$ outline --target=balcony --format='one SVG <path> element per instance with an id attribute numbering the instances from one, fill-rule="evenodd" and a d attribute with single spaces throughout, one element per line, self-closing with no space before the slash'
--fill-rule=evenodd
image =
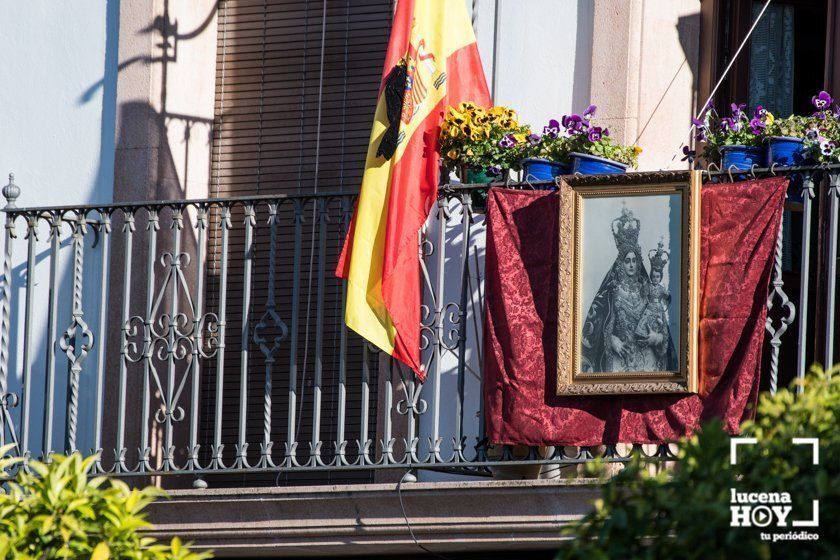
<path id="1" fill-rule="evenodd" d="M 7 200 L 0 322 L 0 444 L 14 442 L 20 455 L 43 458 L 52 453 L 100 453 L 95 472 L 175 489 L 173 506 L 156 514 L 161 532 L 199 518 L 188 538 L 210 543 L 208 512 L 195 504 L 261 503 L 294 495 L 309 502 L 344 491 L 336 506 L 351 519 L 374 515 L 378 491 L 393 496 L 394 484 L 430 504 L 439 496 L 448 496 L 454 512 L 476 514 L 475 490 L 497 495 L 500 506 L 525 516 L 531 500 L 555 497 L 560 479 L 569 501 L 521 531 L 554 535 L 564 516 L 580 515 L 598 489 L 580 477 L 580 465 L 598 456 L 617 464 L 640 452 L 655 463 L 675 460 L 675 446 L 621 445 L 592 448 L 495 446 L 484 436 L 481 377 L 485 216 L 473 207 L 472 194 L 487 187 L 475 185 L 444 185 L 418 242 L 423 287 L 421 346 L 427 381 L 420 385 L 411 374 L 343 326 L 344 287 L 333 272 L 355 202 L 355 193 L 334 192 L 48 208 L 18 208 L 15 202 L 35 197 L 11 182 L 2 191 Z M 763 385 L 770 390 L 805 370 L 812 360 L 833 362 L 839 172 L 834 167 L 754 170 L 753 174 L 788 174 L 792 181 L 771 284 Z M 238 534 L 267 514 L 243 504 L 242 525 L 226 525 L 231 543 L 259 539 Z M 402 526 L 402 516 L 393 502 L 379 529 Z M 336 535 L 358 535 L 358 523 L 337 524 Z M 418 531 L 433 536 L 442 526 L 429 522 Z M 497 534 L 513 530 L 509 524 L 487 522 Z M 726 172 L 710 172 L 707 181 L 730 180 Z M 476 536 L 489 528 L 474 519 Z M 489 479 L 530 478 L 515 483 Z M 410 550 L 408 535 L 397 541 Z M 288 543 L 305 538 L 295 532 Z"/>

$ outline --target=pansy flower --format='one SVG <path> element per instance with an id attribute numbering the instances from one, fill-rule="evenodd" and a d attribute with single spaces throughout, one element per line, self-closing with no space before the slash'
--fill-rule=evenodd
<path id="1" fill-rule="evenodd" d="M 764 131 L 766 126 L 764 122 L 758 117 L 753 117 L 755 118 L 751 119 L 749 124 L 752 133 L 757 135 Z"/>
<path id="2" fill-rule="evenodd" d="M 587 121 L 591 119 L 594 115 L 597 109 L 597 107 L 598 106 L 590 104 L 587 108 L 582 114 L 582 118 Z"/>
<path id="3" fill-rule="evenodd" d="M 706 121 L 696 118 L 692 118 L 692 123 L 695 127 L 697 132 L 695 138 L 699 141 L 703 141 L 705 142 L 708 138 L 708 127 Z"/>
<path id="4" fill-rule="evenodd" d="M 812 97 L 812 103 L 814 107 L 821 111 L 827 109 L 832 104 L 833 100 L 831 96 L 828 92 L 824 91 L 820 91 L 817 95 Z"/>
<path id="5" fill-rule="evenodd" d="M 745 119 L 746 117 L 745 112 L 744 114 L 744 109 L 746 109 L 746 104 L 742 104 L 732 103 L 730 107 L 732 115 L 732 119 L 737 120 Z"/>
<path id="6" fill-rule="evenodd" d="M 548 125 L 543 128 L 543 134 L 551 138 L 555 138 L 559 135 L 560 131 L 560 124 L 556 119 L 551 119 L 548 124 Z M 563 117 L 564 121 L 566 117 Z"/>
<path id="7" fill-rule="evenodd" d="M 720 120 L 720 130 L 725 133 L 728 132 L 737 132 L 740 130 L 741 126 L 739 122 L 736 119 L 727 117 Z"/>
<path id="8" fill-rule="evenodd" d="M 495 177 L 501 175 L 502 171 L 502 168 L 498 165 L 493 165 L 487 169 L 488 174 Z"/>
<path id="9" fill-rule="evenodd" d="M 819 140 L 819 146 L 820 152 L 823 156 L 828 157 L 833 156 L 836 146 L 835 142 L 825 138 L 820 137 Z"/>
<path id="10" fill-rule="evenodd" d="M 562 125 L 566 130 L 568 134 L 573 135 L 579 133 L 584 130 L 584 125 L 583 120 L 581 116 L 576 114 L 571 115 L 567 115 L 563 116 L 562 121 Z"/>
<path id="11" fill-rule="evenodd" d="M 504 149 L 511 148 L 517 144 L 516 140 L 512 134 L 506 134 L 499 142 L 499 146 Z"/>
<path id="12" fill-rule="evenodd" d="M 600 127 L 594 127 L 588 131 L 588 138 L 590 142 L 597 142 L 601 140 L 605 136 L 609 135 L 608 129 L 603 129 Z"/>
<path id="13" fill-rule="evenodd" d="M 819 133 L 818 129 L 814 128 L 809 128 L 805 133 L 805 137 L 810 140 L 815 141 L 819 138 Z"/>
<path id="14" fill-rule="evenodd" d="M 768 111 L 761 105 L 757 105 L 754 111 L 754 118 L 763 121 L 765 120 L 768 114 Z"/>
<path id="15" fill-rule="evenodd" d="M 696 151 L 690 149 L 689 146 L 683 146 L 682 150 L 683 156 L 682 161 L 688 161 L 689 163 L 693 162 L 696 157 Z"/>
<path id="16" fill-rule="evenodd" d="M 541 139 L 541 138 L 538 134 L 532 133 L 531 133 L 526 138 L 529 144 L 533 146 L 539 143 Z"/>

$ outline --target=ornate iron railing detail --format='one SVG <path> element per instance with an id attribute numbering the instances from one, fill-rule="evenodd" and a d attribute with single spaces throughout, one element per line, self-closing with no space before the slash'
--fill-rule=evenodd
<path id="1" fill-rule="evenodd" d="M 625 462 L 634 452 L 662 462 L 675 459 L 673 446 L 614 445 L 595 448 L 492 446 L 485 436 L 482 397 L 482 346 L 485 215 L 472 203 L 484 186 L 444 186 L 418 239 L 423 300 L 420 309 L 421 362 L 427 376 L 425 383 L 349 331 L 342 321 L 347 287 L 332 274 L 356 203 L 353 192 L 42 208 L 17 208 L 20 189 L 11 181 L 2 191 L 7 200 L 0 293 L 0 443 L 16 442 L 19 454 L 38 457 L 77 450 L 100 453 L 97 472 L 118 475 L 238 473 L 422 468 L 469 474 L 491 475 L 497 466 L 550 465 L 550 469 L 572 468 L 597 456 L 611 462 Z M 833 301 L 840 180 L 832 168 L 753 170 L 753 174 L 784 172 L 798 178 L 789 192 L 799 194 L 790 211 L 801 212 L 801 282 L 793 299 L 782 263 L 785 251 L 780 231 L 768 301 L 768 380 L 775 391 L 786 350 L 796 353 L 796 375 L 802 377 L 813 352 L 809 352 L 809 297 L 813 297 L 812 234 L 813 204 L 822 204 L 829 216 L 823 281 L 826 301 Z M 833 359 L 834 315 L 827 306 L 820 359 Z M 729 174 L 710 172 L 707 181 L 727 180 Z"/>

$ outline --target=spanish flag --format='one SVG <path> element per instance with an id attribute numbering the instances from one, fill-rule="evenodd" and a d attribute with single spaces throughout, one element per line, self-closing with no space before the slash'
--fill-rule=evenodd
<path id="1" fill-rule="evenodd" d="M 435 201 L 440 176 L 438 146 L 439 132 L 446 108 L 467 100 L 486 107 L 491 102 L 473 31 L 464 0 L 399 0 L 394 17 L 359 198 L 338 266 L 337 275 L 347 280 L 346 324 L 370 342 L 410 367 L 424 381 L 425 375 L 420 362 L 420 311 L 421 295 L 418 233 Z"/>

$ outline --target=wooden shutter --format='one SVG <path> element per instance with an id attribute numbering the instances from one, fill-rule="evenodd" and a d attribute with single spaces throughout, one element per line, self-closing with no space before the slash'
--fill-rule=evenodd
<path id="1" fill-rule="evenodd" d="M 215 120 L 213 146 L 211 197 L 226 197 L 289 193 L 336 192 L 357 191 L 360 184 L 392 16 L 392 0 L 223 0 L 219 2 Z M 324 281 L 322 364 L 323 362 L 321 437 L 327 448 L 335 438 L 337 426 L 338 339 L 341 327 L 341 284 L 332 275 L 342 243 L 337 208 L 331 209 L 324 278 L 319 278 L 319 233 L 312 205 L 307 207 L 301 242 L 298 353 L 298 402 L 299 454 L 307 454 L 312 422 L 312 380 L 315 351 L 318 282 Z M 223 426 L 226 458 L 229 464 L 237 436 L 240 388 L 240 344 L 237 334 L 242 331 L 244 230 L 242 210 L 234 211 L 230 236 Z M 275 295 L 280 316 L 291 327 L 295 227 L 292 205 L 283 206 L 279 216 Z M 253 340 L 250 345 L 248 395 L 248 439 L 252 464 L 262 438 L 264 360 Z M 346 355 L 347 393 L 346 438 L 354 449 L 360 429 L 362 341 L 350 333 Z M 252 333 L 267 300 L 268 239 L 265 208 L 258 208 L 253 280 L 248 329 Z M 288 337 L 278 355 L 273 387 L 272 437 L 277 447 L 286 441 L 290 342 Z M 212 280 L 220 265 L 219 227 L 211 228 L 208 253 L 208 308 L 218 308 L 219 285 Z M 372 481 L 371 472 L 297 474 L 283 477 L 284 482 Z M 203 453 L 207 453 L 212 442 L 215 381 L 208 378 L 203 407 Z M 369 435 L 375 435 L 375 377 L 371 382 Z M 241 483 L 274 482 L 273 476 L 249 477 Z M 283 449 L 274 449 L 275 458 L 282 457 Z M 214 484 L 231 484 L 221 476 Z"/>

